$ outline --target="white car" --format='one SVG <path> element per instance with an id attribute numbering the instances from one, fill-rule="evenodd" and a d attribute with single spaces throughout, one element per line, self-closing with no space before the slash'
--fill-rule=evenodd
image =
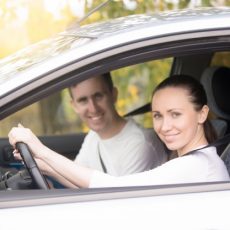
<path id="1" fill-rule="evenodd" d="M 73 128 L 75 121 L 63 99 L 67 96 L 66 88 L 72 84 L 105 72 L 111 71 L 115 83 L 123 94 L 120 98 L 119 108 L 122 113 L 132 116 L 145 126 L 151 126 L 148 116 L 149 97 L 154 86 L 163 79 L 173 74 L 189 74 L 202 81 L 208 92 L 209 105 L 215 116 L 213 122 L 220 137 L 229 133 L 230 127 L 230 70 L 230 8 L 205 8 L 199 9 L 165 12 L 153 15 L 134 15 L 75 28 L 73 27 L 54 37 L 35 44 L 0 61 L 0 162 L 2 177 L 0 196 L 0 230 L 21 229 L 102 229 L 141 229 L 226 230 L 230 230 L 230 224 L 228 210 L 230 206 L 230 182 L 200 183 L 135 187 L 80 189 L 39 189 L 19 184 L 15 180 L 4 187 L 2 184 L 7 178 L 11 172 L 16 175 L 25 167 L 12 157 L 12 148 L 9 144 L 7 134 L 11 127 L 19 122 L 35 131 L 44 143 L 70 159 L 74 159 L 85 135 L 81 128 L 76 134 L 77 129 Z M 217 150 L 221 156 L 225 146 Z M 39 175 L 39 179 L 35 176 L 35 180 L 43 180 L 43 176 Z M 38 188 L 43 188 L 42 181 Z"/>

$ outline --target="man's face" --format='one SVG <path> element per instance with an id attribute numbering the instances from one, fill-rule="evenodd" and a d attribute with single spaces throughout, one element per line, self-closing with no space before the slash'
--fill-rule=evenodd
<path id="1" fill-rule="evenodd" d="M 116 112 L 114 106 L 117 96 L 117 92 L 115 88 L 111 91 L 108 86 L 104 81 L 102 77 L 98 76 L 100 77 L 95 77 L 84 81 L 71 88 L 73 98 L 72 103 L 73 107 L 76 112 L 80 117 L 82 121 L 86 122 L 89 128 L 101 135 L 108 130 L 108 128 L 112 125 L 116 115 Z"/>

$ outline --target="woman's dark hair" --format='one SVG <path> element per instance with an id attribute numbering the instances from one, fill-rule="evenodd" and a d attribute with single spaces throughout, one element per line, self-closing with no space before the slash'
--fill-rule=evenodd
<path id="1" fill-rule="evenodd" d="M 186 89 L 189 93 L 191 100 L 191 101 L 194 105 L 196 111 L 200 111 L 204 105 L 207 105 L 207 97 L 204 89 L 201 83 L 194 78 L 188 75 L 174 75 L 172 76 L 167 78 L 158 85 L 153 92 L 152 96 L 158 91 L 165 88 L 172 87 L 177 87 Z M 217 139 L 217 134 L 208 118 L 204 123 L 204 130 L 205 136 L 209 144 Z"/>

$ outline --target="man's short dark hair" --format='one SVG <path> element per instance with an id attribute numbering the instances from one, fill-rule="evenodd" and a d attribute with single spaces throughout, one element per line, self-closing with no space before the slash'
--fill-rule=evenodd
<path id="1" fill-rule="evenodd" d="M 110 72 L 106 72 L 108 73 L 104 73 L 100 75 L 97 76 L 101 76 L 108 87 L 110 91 L 112 91 L 114 86 L 113 85 L 112 77 L 111 76 Z M 69 92 L 71 97 L 73 98 L 72 91 L 71 93 L 71 88 L 75 87 L 78 83 L 74 84 L 69 87 Z"/>
<path id="2" fill-rule="evenodd" d="M 103 78 L 105 82 L 108 86 L 111 91 L 112 91 L 113 87 L 114 87 L 113 84 L 112 78 L 110 72 L 106 72 L 108 73 L 105 73 L 101 75 Z"/>

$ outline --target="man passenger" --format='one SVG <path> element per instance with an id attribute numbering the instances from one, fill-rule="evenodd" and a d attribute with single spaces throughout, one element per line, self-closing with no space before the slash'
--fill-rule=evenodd
<path id="1" fill-rule="evenodd" d="M 86 123 L 90 130 L 86 136 L 80 151 L 75 160 L 75 161 L 84 166 L 103 171 L 114 176 L 120 176 L 148 170 L 157 167 L 166 161 L 167 157 L 162 145 L 154 134 L 142 128 L 132 119 L 125 119 L 119 115 L 115 108 L 115 104 L 117 100 L 118 92 L 117 88 L 113 84 L 110 73 L 106 73 L 101 76 L 96 76 L 76 84 L 70 87 L 71 102 L 74 109 L 82 121 Z"/>

